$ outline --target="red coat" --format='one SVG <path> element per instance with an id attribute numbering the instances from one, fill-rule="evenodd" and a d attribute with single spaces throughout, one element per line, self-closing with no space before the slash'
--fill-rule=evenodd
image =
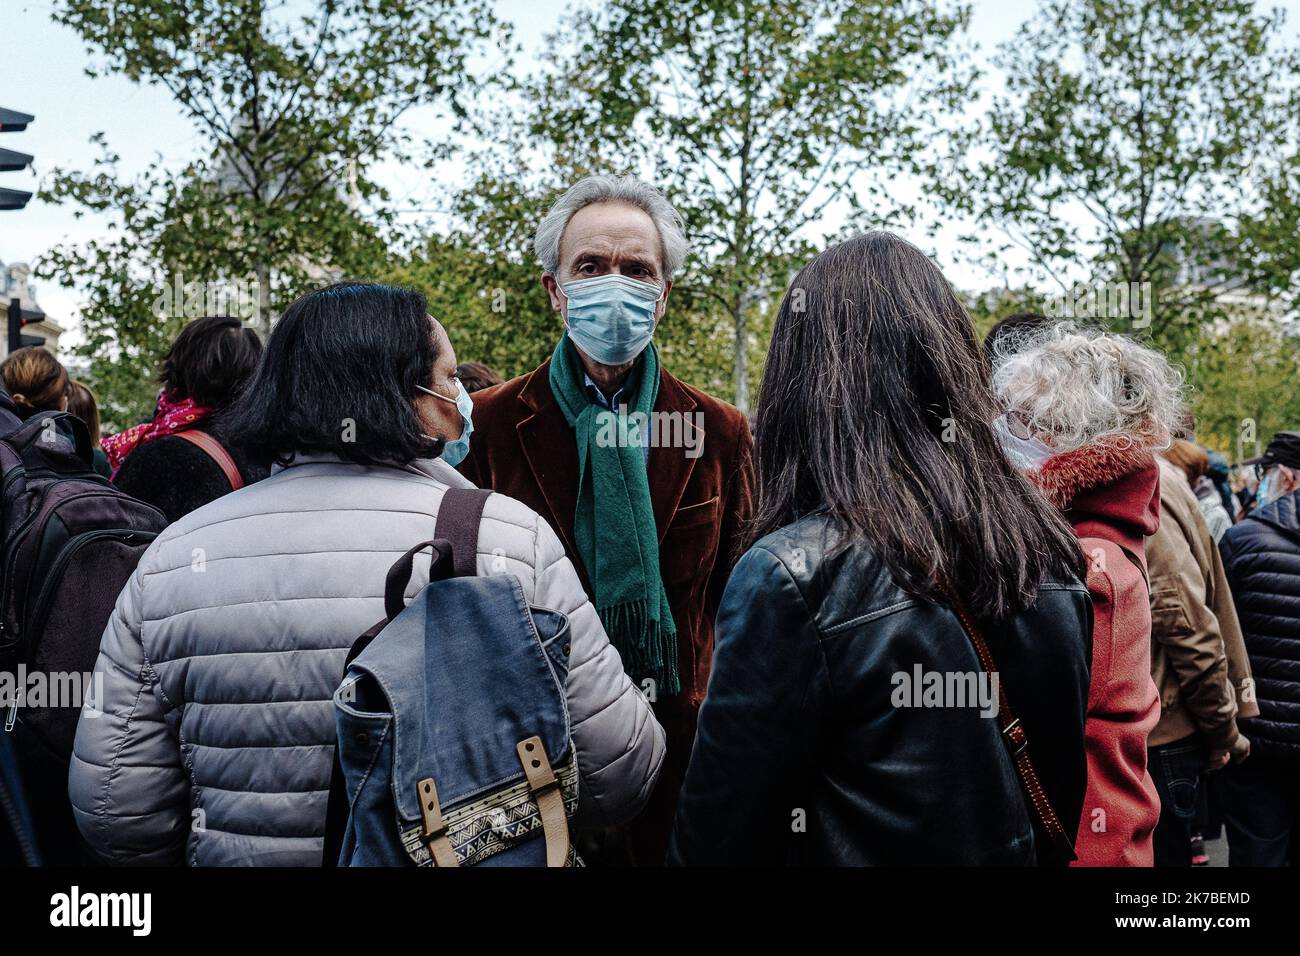
<path id="1" fill-rule="evenodd" d="M 1077 866 L 1153 866 L 1152 833 L 1160 815 L 1159 797 L 1147 768 L 1147 738 L 1160 717 L 1159 695 L 1150 673 L 1151 614 L 1143 537 L 1154 533 L 1159 525 L 1159 468 L 1150 454 L 1110 448 L 1087 447 L 1050 459 L 1032 478 L 1069 520 L 1088 559 L 1087 583 L 1094 603 L 1093 653 L 1086 728 L 1088 778 L 1084 806 L 1076 839 Z"/>

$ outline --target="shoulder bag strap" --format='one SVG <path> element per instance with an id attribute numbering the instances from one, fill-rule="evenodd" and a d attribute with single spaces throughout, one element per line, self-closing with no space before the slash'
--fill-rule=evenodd
<path id="1" fill-rule="evenodd" d="M 1027 735 L 1024 727 L 1011 710 L 1002 682 L 998 680 L 999 708 L 998 718 L 1003 740 L 1007 746 L 1028 799 L 1032 815 L 1051 840 L 1055 851 L 1067 862 L 1077 860 L 1071 836 L 1067 834 L 1030 760 Z M 990 674 L 997 672 L 996 664 L 982 633 L 961 602 L 950 595 L 950 603 L 975 650 L 983 670 Z"/>
<path id="2" fill-rule="evenodd" d="M 235 462 L 223 445 L 211 435 L 199 430 L 191 429 L 173 433 L 175 437 L 182 438 L 205 452 L 221 469 L 233 490 L 238 490 L 244 486 L 244 481 Z"/>
<path id="3" fill-rule="evenodd" d="M 451 543 L 454 569 L 454 576 L 475 576 L 477 572 L 477 545 L 481 519 L 487 497 L 492 493 L 490 489 L 466 488 L 452 488 L 445 492 L 439 507 L 434 535 L 435 539 L 445 539 Z"/>

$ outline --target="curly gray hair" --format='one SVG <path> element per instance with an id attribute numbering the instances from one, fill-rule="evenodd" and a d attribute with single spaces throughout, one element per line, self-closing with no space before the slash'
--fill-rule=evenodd
<path id="1" fill-rule="evenodd" d="M 560 246 L 563 233 L 573 215 L 586 206 L 606 202 L 626 204 L 640 209 L 647 213 L 655 224 L 660 240 L 662 261 L 665 277 L 670 279 L 681 267 L 689 250 L 681 216 L 658 189 L 632 176 L 595 175 L 584 178 L 568 189 L 555 203 L 537 229 L 534 240 L 534 250 L 547 273 L 556 274 L 560 266 Z"/>
<path id="2" fill-rule="evenodd" d="M 1079 328 L 1068 322 L 1042 329 L 1000 336 L 994 348 L 993 388 L 1006 411 L 1022 414 L 1033 431 L 1049 433 L 1058 455 L 1099 441 L 1156 452 L 1169 447 L 1186 408 L 1183 376 L 1160 353 L 1128 337 L 1093 328 Z"/>

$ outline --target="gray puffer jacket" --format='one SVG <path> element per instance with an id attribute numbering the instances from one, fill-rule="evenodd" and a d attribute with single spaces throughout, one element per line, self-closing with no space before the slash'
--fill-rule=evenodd
<path id="1" fill-rule="evenodd" d="M 470 484 L 442 461 L 417 461 L 405 469 L 366 467 L 323 457 L 303 457 L 264 480 L 197 509 L 166 529 L 144 554 L 104 633 L 96 671 L 103 674 L 102 713 L 82 711 L 70 774 L 71 799 L 80 830 L 98 854 L 117 864 L 320 865 L 335 735 L 333 692 L 341 680 L 346 652 L 357 636 L 383 617 L 383 587 L 387 569 L 409 546 L 432 537 L 443 491 Z M 559 540 L 545 520 L 517 501 L 495 493 L 488 499 L 480 527 L 478 572 L 516 574 L 530 603 L 565 612 L 572 623 L 570 666 L 566 689 L 580 773 L 579 824 L 605 825 L 633 817 L 648 797 L 664 757 L 664 735 L 643 695 L 630 683 Z M 427 583 L 429 559 L 425 551 L 407 593 L 411 597 Z"/>

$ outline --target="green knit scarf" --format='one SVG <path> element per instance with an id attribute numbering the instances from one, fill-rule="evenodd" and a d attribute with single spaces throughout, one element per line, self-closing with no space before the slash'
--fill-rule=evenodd
<path id="1" fill-rule="evenodd" d="M 555 348 L 549 374 L 550 388 L 575 436 L 579 469 L 579 489 L 573 527 L 574 543 L 594 589 L 596 610 L 630 677 L 637 681 L 651 677 L 659 693 L 670 696 L 680 693 L 675 627 L 660 573 L 658 540 L 641 437 L 636 421 L 595 404 L 584 387 L 580 360 L 566 335 Z M 628 412 L 649 415 L 655 406 L 660 378 L 659 360 L 653 342 L 642 354 L 628 376 L 623 393 Z"/>

